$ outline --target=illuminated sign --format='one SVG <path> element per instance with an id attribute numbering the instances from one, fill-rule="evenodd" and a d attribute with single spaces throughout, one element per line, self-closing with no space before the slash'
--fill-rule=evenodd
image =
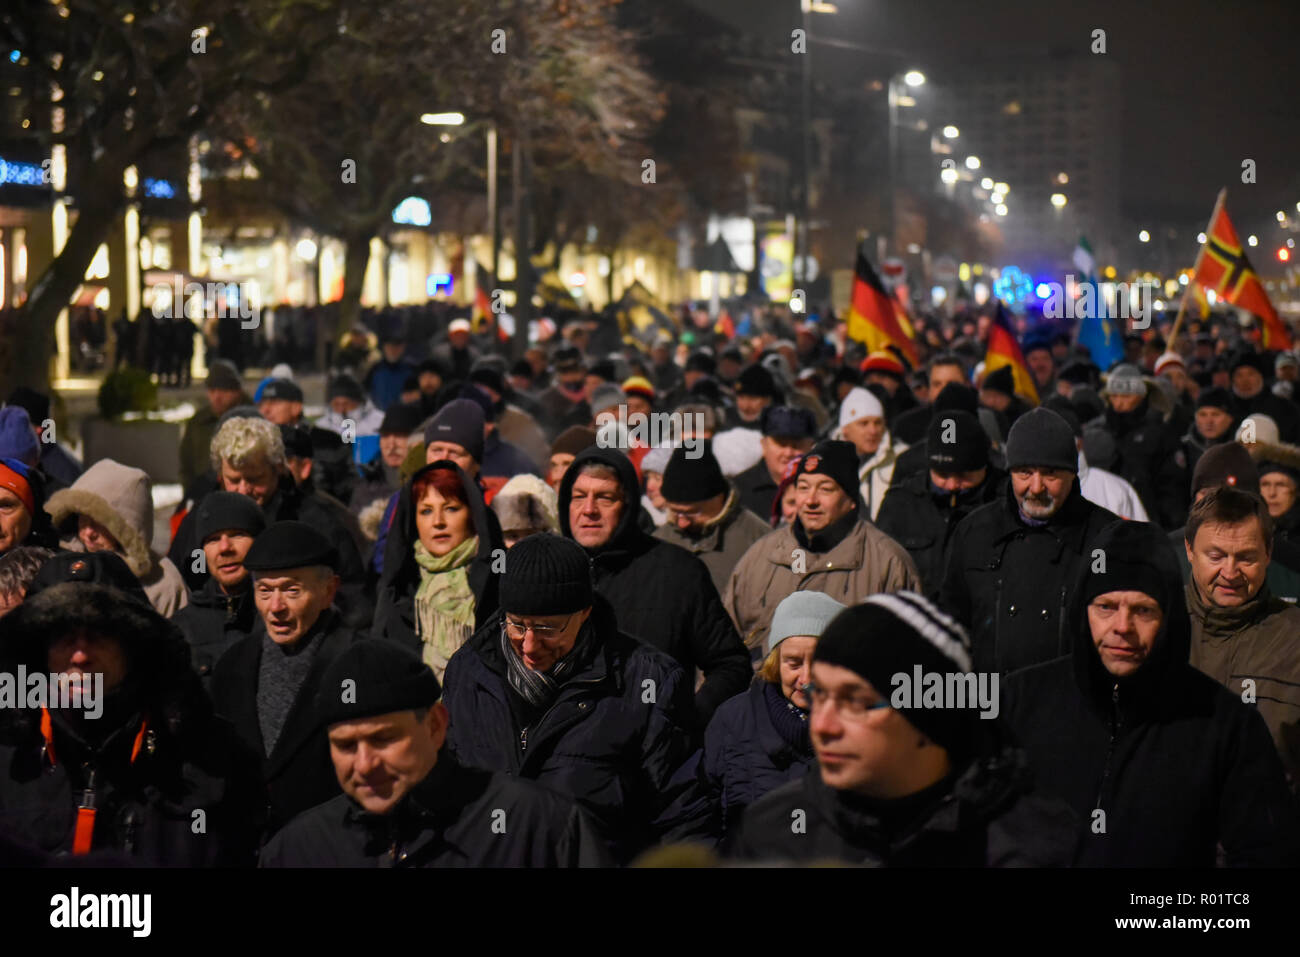
<path id="1" fill-rule="evenodd" d="M 1034 288 L 1032 277 L 1020 270 L 1018 266 L 1008 265 L 1001 270 L 999 276 L 994 283 L 994 295 L 1005 302 L 1012 303 L 1019 303 L 1025 301 L 1031 294 Z"/>
<path id="2" fill-rule="evenodd" d="M 430 226 L 432 221 L 430 205 L 427 201 L 418 197 L 407 197 L 401 201 L 391 214 L 393 223 L 425 227 Z"/>
<path id="3" fill-rule="evenodd" d="M 162 179 L 145 178 L 143 189 L 145 198 L 164 199 L 171 199 L 176 197 L 176 189 L 170 181 Z"/>
<path id="4" fill-rule="evenodd" d="M 29 186 L 37 186 L 48 185 L 48 174 L 47 169 L 38 164 L 9 161 L 0 156 L 0 185 L 7 184 Z"/>
<path id="5" fill-rule="evenodd" d="M 435 296 L 441 293 L 451 294 L 454 287 L 454 279 L 452 275 L 448 273 L 429 274 L 426 280 L 426 294 L 429 296 Z"/>

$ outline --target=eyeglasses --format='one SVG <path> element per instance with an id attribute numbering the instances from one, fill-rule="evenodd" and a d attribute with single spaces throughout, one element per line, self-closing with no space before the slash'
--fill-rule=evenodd
<path id="1" fill-rule="evenodd" d="M 836 695 L 832 696 L 829 691 L 813 682 L 810 682 L 800 687 L 810 702 L 810 710 L 815 710 L 823 706 L 834 697 L 837 711 L 851 718 L 860 718 L 871 712 L 891 707 L 888 701 L 883 699 L 875 702 L 865 693 Z"/>
<path id="2" fill-rule="evenodd" d="M 545 625 L 541 626 L 509 618 L 504 618 L 504 626 L 508 635 L 515 639 L 522 639 L 530 629 L 536 638 L 544 642 L 552 640 L 565 631 L 571 622 L 573 616 L 571 614 L 562 625 L 556 626 Z"/>

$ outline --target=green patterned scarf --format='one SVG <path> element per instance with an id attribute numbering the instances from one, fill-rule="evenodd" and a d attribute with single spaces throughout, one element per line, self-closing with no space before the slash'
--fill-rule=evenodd
<path id="1" fill-rule="evenodd" d="M 433 556 L 418 538 L 413 547 L 415 560 L 420 570 L 420 583 L 414 598 L 416 633 L 422 643 L 422 657 L 441 682 L 449 657 L 464 644 L 473 633 L 475 621 L 475 597 L 469 584 L 467 568 L 478 552 L 478 539 L 476 535 L 468 539 L 442 557 Z"/>

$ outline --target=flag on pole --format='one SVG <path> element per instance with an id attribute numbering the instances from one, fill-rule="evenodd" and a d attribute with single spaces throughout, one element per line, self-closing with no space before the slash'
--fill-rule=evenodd
<path id="1" fill-rule="evenodd" d="M 1239 240 L 1226 208 L 1224 190 L 1220 195 L 1206 233 L 1206 241 L 1199 251 L 1192 278 L 1207 289 L 1214 289 L 1216 297 L 1254 314 L 1261 322 L 1261 347 L 1266 350 L 1288 350 L 1292 348 L 1292 335 L 1274 309 Z"/>
<path id="2" fill-rule="evenodd" d="M 1032 405 L 1038 405 L 1040 400 L 1034 382 L 1014 333 L 1011 328 L 1009 318 L 1001 300 L 993 298 L 992 324 L 989 329 L 986 354 L 984 364 L 986 375 L 1008 365 L 1011 369 L 1015 393 Z"/>
<path id="3" fill-rule="evenodd" d="M 1086 238 L 1081 236 L 1073 255 L 1073 262 L 1079 273 L 1077 279 L 1081 292 L 1081 298 L 1075 312 L 1081 317 L 1075 341 L 1089 350 L 1093 363 L 1105 371 L 1124 357 L 1124 346 L 1122 337 L 1112 317 L 1096 280 L 1096 264 L 1094 254 Z"/>
<path id="4" fill-rule="evenodd" d="M 866 344 L 869 353 L 883 350 L 892 345 L 902 353 L 914 369 L 920 364 L 914 343 L 900 324 L 895 300 L 886 290 L 880 278 L 859 247 L 847 320 L 847 333 L 850 338 Z"/>

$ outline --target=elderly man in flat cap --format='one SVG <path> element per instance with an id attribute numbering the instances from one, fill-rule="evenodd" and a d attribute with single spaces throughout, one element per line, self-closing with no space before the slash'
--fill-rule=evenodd
<path id="1" fill-rule="evenodd" d="M 364 641 L 347 648 L 325 672 L 316 710 L 342 794 L 297 817 L 273 838 L 260 858 L 263 867 L 519 867 L 598 866 L 608 862 L 587 815 L 568 797 L 505 773 L 466 768 L 444 747 L 449 720 L 436 676 L 414 653 L 389 641 Z"/>
<path id="2" fill-rule="evenodd" d="M 328 540 L 312 527 L 297 521 L 276 522 L 259 535 L 243 560 L 252 575 L 254 603 L 265 627 L 236 643 L 219 661 L 212 678 L 212 696 L 218 712 L 231 721 L 245 742 L 263 758 L 263 773 L 271 803 L 270 832 L 274 832 L 296 814 L 337 795 L 339 786 L 330 771 L 326 744 L 316 731 L 314 704 L 326 668 L 344 649 L 363 637 L 344 624 L 333 605 L 340 581 L 334 569 L 338 557 Z"/>

